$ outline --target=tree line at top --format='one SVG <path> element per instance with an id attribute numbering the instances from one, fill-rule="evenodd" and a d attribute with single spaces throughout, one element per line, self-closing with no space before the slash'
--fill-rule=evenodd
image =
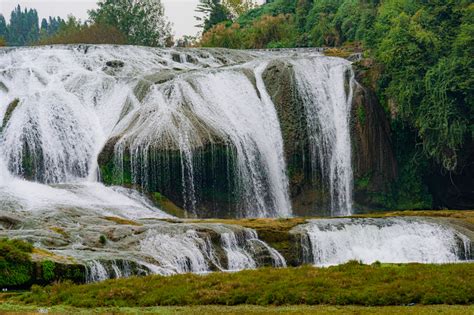
<path id="1" fill-rule="evenodd" d="M 102 44 L 128 44 L 158 47 L 170 46 L 174 44 L 172 33 L 172 25 L 166 17 L 163 5 L 160 0 L 98 0 L 97 9 L 88 11 L 89 17 L 87 21 L 82 21 L 71 15 L 64 19 L 60 17 L 51 17 L 40 20 L 36 9 L 22 9 L 19 4 L 11 13 L 9 23 L 0 13 L 0 46 L 17 46 L 49 44 L 68 44 L 79 43 Z M 256 3 L 252 0 L 199 0 L 196 10 L 197 14 L 196 19 L 204 32 L 223 21 L 233 21 L 245 12 L 256 7 Z M 195 37 L 186 36 L 178 40 L 178 45 L 186 46 L 195 41 Z"/>
<path id="2" fill-rule="evenodd" d="M 28 9 L 22 10 L 19 4 L 11 13 L 9 25 L 7 24 L 4 16 L 0 14 L 0 40 L 12 46 L 21 46 L 30 43 L 34 43 L 44 38 L 54 35 L 66 22 L 61 17 L 51 17 L 42 19 L 40 24 L 37 11 L 33 9 Z"/>

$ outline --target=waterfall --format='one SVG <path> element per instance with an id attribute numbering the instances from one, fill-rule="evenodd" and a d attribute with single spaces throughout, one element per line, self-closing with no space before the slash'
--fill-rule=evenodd
<path id="1" fill-rule="evenodd" d="M 87 253 L 84 251 L 66 250 L 65 254 L 70 255 L 79 261 L 84 261 L 86 266 L 86 282 L 95 282 L 138 275 L 146 275 L 155 274 L 167 276 L 176 274 L 191 273 L 203 274 L 215 271 L 234 272 L 247 269 L 253 269 L 264 266 L 286 267 L 286 261 L 280 253 L 261 240 L 255 230 L 233 226 L 229 226 L 218 224 L 202 224 L 204 225 L 183 227 L 164 226 L 147 230 L 134 245 L 130 246 L 123 252 L 102 254 L 98 252 Z M 54 253 L 61 255 L 63 249 Z"/>
<path id="2" fill-rule="evenodd" d="M 213 270 L 228 271 L 236 271 L 256 268 L 266 264 L 259 262 L 259 256 L 269 255 L 271 260 L 270 264 L 275 267 L 286 267 L 285 259 L 277 251 L 258 239 L 256 231 L 249 229 L 242 229 L 234 230 L 222 225 L 207 226 L 219 235 L 219 242 L 211 240 L 209 234 L 190 229 L 182 233 L 170 233 L 164 234 L 154 230 L 147 231 L 147 235 L 140 243 L 140 251 L 153 258 L 155 267 L 152 272 L 164 275 L 189 272 L 198 273 L 206 273 Z M 262 246 L 254 246 L 255 242 Z"/>
<path id="3" fill-rule="evenodd" d="M 103 281 L 109 279 L 109 274 L 106 269 L 102 263 L 96 260 L 91 260 L 93 261 L 88 262 L 86 266 L 86 282 L 94 282 Z"/>
<path id="4" fill-rule="evenodd" d="M 86 283 L 96 282 L 103 281 L 109 279 L 115 279 L 133 276 L 132 267 L 128 261 L 119 261 L 113 260 L 109 261 L 91 260 L 86 262 L 86 272 L 85 276 Z M 147 273 L 140 270 L 140 271 L 145 274 Z"/>
<path id="5" fill-rule="evenodd" d="M 349 61 L 338 58 L 297 58 L 292 61 L 299 98 L 303 103 L 306 113 L 307 130 L 309 139 L 312 173 L 313 171 L 313 181 L 318 181 L 316 174 L 319 169 L 324 184 L 330 190 L 331 212 L 332 216 L 344 216 L 352 214 L 352 182 L 353 178 L 351 160 L 350 122 L 354 75 Z"/>
<path id="6" fill-rule="evenodd" d="M 130 156 L 133 182 L 140 184 L 150 182 L 149 169 L 154 165 L 161 164 L 159 160 L 150 159 L 154 150 L 177 150 L 181 158 L 182 178 L 185 208 L 195 213 L 197 201 L 196 195 L 197 185 L 195 175 L 204 168 L 194 160 L 195 152 L 208 143 L 221 142 L 231 150 L 236 166 L 234 182 L 236 187 L 234 194 L 238 196 L 237 201 L 238 216 L 249 217 L 288 216 L 292 213 L 288 193 L 288 183 L 280 127 L 274 107 L 265 91 L 261 77 L 265 64 L 259 64 L 255 73 L 258 89 L 256 90 L 246 69 L 251 70 L 255 65 L 244 68 L 231 68 L 227 70 L 212 71 L 184 74 L 169 82 L 152 87 L 142 102 L 142 106 L 133 118 L 133 125 L 124 132 L 120 131 L 121 139 L 115 146 L 116 155 L 121 161 L 127 148 Z"/>
<path id="7" fill-rule="evenodd" d="M 292 213 L 282 133 L 276 110 L 261 75 L 272 60 L 283 60 L 293 64 L 297 92 L 304 105 L 314 175 L 319 171 L 330 195 L 333 216 L 351 214 L 352 177 L 349 120 L 353 76 L 349 62 L 339 58 L 329 58 L 310 50 L 271 52 L 192 49 L 188 50 L 160 49 L 126 46 L 84 46 L 80 45 L 8 49 L 0 50 L 0 118 L 1 122 L 0 157 L 11 174 L 32 182 L 53 185 L 56 193 L 64 188 L 66 197 L 72 194 L 63 185 L 90 185 L 96 182 L 99 165 L 114 168 L 106 179 L 115 184 L 138 187 L 144 191 L 161 193 L 191 214 L 213 216 L 217 210 L 234 217 L 289 217 Z M 104 146 L 112 148 L 112 159 L 98 162 L 101 153 L 105 152 Z M 64 200 L 63 204 L 69 203 L 73 197 Z M 16 199 L 25 199 L 23 193 Z M 115 190 L 115 196 L 123 192 Z"/>
<path id="8" fill-rule="evenodd" d="M 86 265 L 86 281 L 91 282 L 134 275 L 227 272 L 266 266 L 284 267 L 287 263 L 281 254 L 259 238 L 255 230 L 216 223 L 167 222 L 173 217 L 156 206 L 200 217 L 291 217 L 293 213 L 288 174 L 294 170 L 286 164 L 287 129 L 298 129 L 298 148 L 309 146 L 309 152 L 294 153 L 303 159 L 304 174 L 310 157 L 312 183 L 323 185 L 334 217 L 352 214 L 352 182 L 350 120 L 354 75 L 348 60 L 323 56 L 315 50 L 247 51 L 216 49 L 162 49 L 128 46 L 89 46 L 79 45 L 4 49 L 0 47 L 0 213 L 8 227 L 0 229 L 1 236 L 26 239 Z M 444 263 L 472 259 L 472 245 L 467 237 L 452 228 L 421 219 L 337 219 L 333 220 L 314 220 L 300 227 L 304 260 L 319 266 L 338 264 L 354 259 L 363 261 Z M 292 69 L 290 88 L 299 103 L 294 125 L 287 126 L 270 85 L 280 79 L 266 80 L 273 63 Z M 311 191 L 306 198 L 326 198 Z M 305 200 L 304 206 L 314 204 L 320 200 Z"/>
<path id="9" fill-rule="evenodd" d="M 304 233 L 307 237 L 303 237 L 303 257 L 306 262 L 321 266 L 335 265 L 344 263 L 350 260 L 357 260 L 366 263 L 372 263 L 376 261 L 391 263 L 407 263 L 411 262 L 428 263 L 449 263 L 472 259 L 471 249 L 472 245 L 468 237 L 447 226 L 416 218 L 384 218 L 382 219 L 345 219 L 311 220 L 309 224 L 303 227 Z"/>
<path id="10" fill-rule="evenodd" d="M 188 230 L 185 234 L 173 235 L 149 232 L 148 236 L 140 243 L 141 250 L 148 253 L 158 262 L 160 267 L 164 270 L 166 274 L 194 272 L 195 273 L 202 273 L 210 271 L 205 255 L 208 251 L 206 240 L 202 239 L 194 230 Z"/>

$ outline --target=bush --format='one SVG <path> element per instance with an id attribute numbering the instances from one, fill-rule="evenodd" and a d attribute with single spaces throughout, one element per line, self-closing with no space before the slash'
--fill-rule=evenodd
<path id="1" fill-rule="evenodd" d="M 229 23 L 221 23 L 217 25 L 204 34 L 201 40 L 200 45 L 204 47 L 247 48 L 259 49 L 268 48 L 274 48 L 291 47 L 295 45 L 296 39 L 296 31 L 292 15 L 281 14 L 276 16 L 265 15 L 254 21 L 252 26 L 243 29 L 239 23 L 227 24 Z"/>
<path id="2" fill-rule="evenodd" d="M 53 280 L 55 276 L 54 270 L 55 268 L 55 263 L 51 261 L 47 260 L 48 261 L 43 261 L 41 265 L 42 267 L 42 272 L 43 280 L 49 282 Z"/>
<path id="3" fill-rule="evenodd" d="M 77 25 L 76 27 L 60 29 L 58 33 L 52 37 L 46 38 L 38 42 L 39 45 L 60 44 L 127 44 L 126 36 L 122 34 L 119 30 L 112 26 L 97 24 L 90 25 Z"/>

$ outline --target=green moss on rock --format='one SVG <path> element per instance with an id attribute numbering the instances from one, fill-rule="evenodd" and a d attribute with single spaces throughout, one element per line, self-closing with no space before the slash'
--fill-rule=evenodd
<path id="1" fill-rule="evenodd" d="M 31 282 L 32 278 L 33 264 L 30 255 L 33 249 L 32 245 L 26 242 L 19 240 L 0 239 L 0 287 L 19 287 Z"/>
<path id="2" fill-rule="evenodd" d="M 13 114 L 14 110 L 18 107 L 20 100 L 18 99 L 14 99 L 8 106 L 5 114 L 3 120 L 0 130 L 0 132 L 5 128 L 10 119 Z"/>
<path id="3" fill-rule="evenodd" d="M 52 261 L 56 257 L 52 254 L 40 256 L 44 259 L 36 260 L 32 260 L 32 254 L 35 253 L 35 259 L 39 257 L 36 250 L 32 245 L 24 241 L 15 239 L 0 239 L 0 288 L 17 289 L 29 288 L 31 285 L 36 284 L 46 285 L 56 281 L 70 280 L 76 283 L 83 283 L 85 280 L 85 266 L 65 261 L 62 256 L 60 261 Z M 47 252 L 42 249 L 41 252 Z"/>

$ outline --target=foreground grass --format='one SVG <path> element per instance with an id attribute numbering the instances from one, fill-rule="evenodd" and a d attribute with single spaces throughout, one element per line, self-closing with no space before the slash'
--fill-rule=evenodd
<path id="1" fill-rule="evenodd" d="M 2 304 L 0 307 L 0 313 L 15 314 L 36 314 L 41 312 L 51 314 L 158 314 L 323 314 L 378 314 L 383 315 L 388 314 L 415 314 L 419 315 L 444 314 L 474 314 L 474 306 L 446 305 L 422 306 L 418 305 L 412 306 L 365 307 L 359 306 L 289 306 L 276 307 L 270 306 L 265 307 L 259 306 L 210 306 L 178 307 L 116 308 L 98 308 L 90 309 L 61 306 L 43 308 L 39 308 L 35 306 L 25 306 L 9 304 Z"/>
<path id="2" fill-rule="evenodd" d="M 113 280 L 85 285 L 76 285 L 66 283 L 45 287 L 33 286 L 32 291 L 3 298 L 5 303 L 42 306 L 63 305 L 78 307 L 140 307 L 163 306 L 225 305 L 230 306 L 246 304 L 263 306 L 274 305 L 352 305 L 377 306 L 419 304 L 474 304 L 474 264 L 425 265 L 419 264 L 395 265 L 362 265 L 352 262 L 344 265 L 327 268 L 317 268 L 306 266 L 298 268 L 249 270 L 236 273 L 216 273 L 205 275 L 184 274 L 170 277 L 154 276 Z"/>

